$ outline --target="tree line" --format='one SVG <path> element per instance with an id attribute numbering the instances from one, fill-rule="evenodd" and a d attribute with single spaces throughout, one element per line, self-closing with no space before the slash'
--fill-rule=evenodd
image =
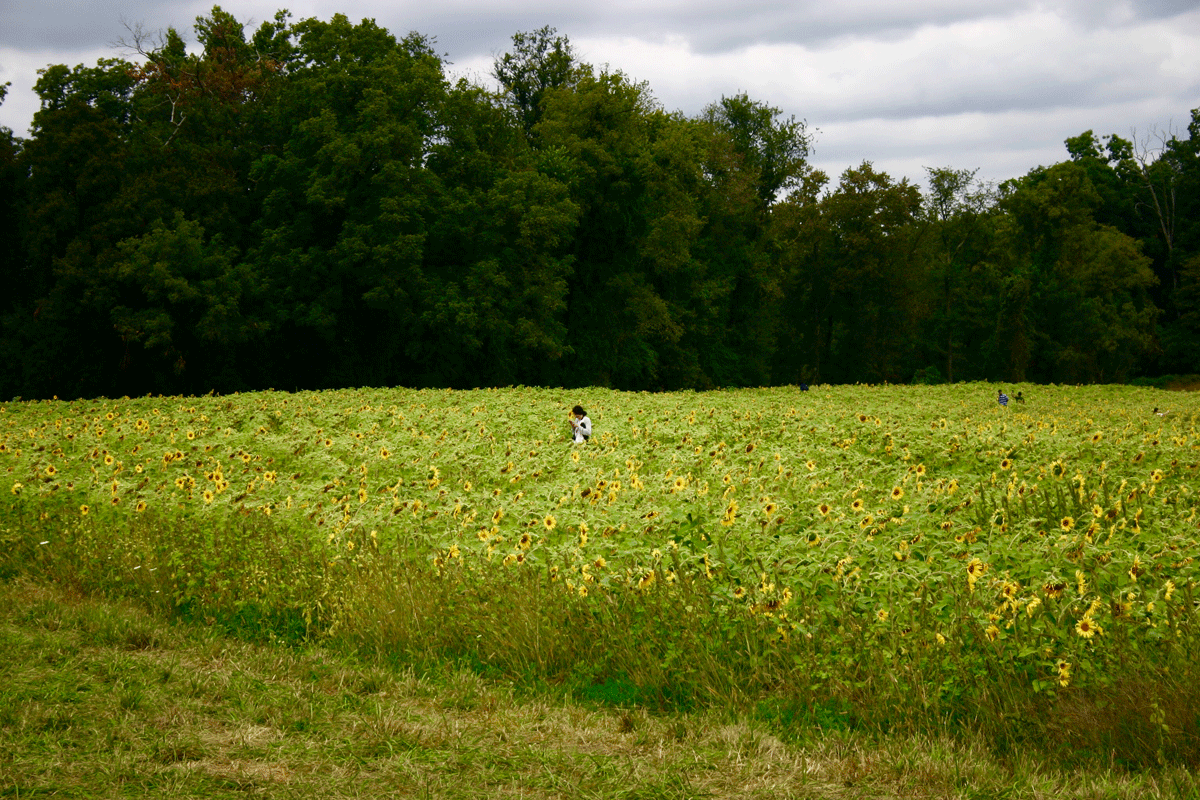
<path id="1" fill-rule="evenodd" d="M 1112 383 L 1138 376 L 1200 372 L 1200 108 L 1185 132 L 1139 141 L 1087 132 L 1066 141 L 1067 159 L 998 185 L 984 184 L 971 169 L 930 168 L 924 189 L 863 163 L 832 179 L 808 163 L 813 140 L 805 123 L 745 94 L 717 99 L 696 117 L 664 111 L 644 82 L 578 61 L 568 39 L 549 28 L 517 34 L 492 69 L 502 91 L 450 78 L 432 40 L 415 33 L 399 38 L 369 21 L 291 19 L 284 11 L 252 32 L 218 6 L 196 22 L 197 53 L 172 29 L 152 39 L 135 28 L 130 46 L 139 57 L 44 68 L 35 88 L 42 102 L 27 140 L 0 130 L 0 396 L 61 397 L 356 386 L 605 385 L 634 391 L 806 383 L 969 380 Z"/>

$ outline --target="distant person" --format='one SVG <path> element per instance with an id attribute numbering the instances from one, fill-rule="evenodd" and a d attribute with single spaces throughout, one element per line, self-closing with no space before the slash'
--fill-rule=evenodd
<path id="1" fill-rule="evenodd" d="M 1014 398 L 1014 402 L 1024 404 L 1025 400 L 1021 391 L 1018 391 Z"/>
<path id="2" fill-rule="evenodd" d="M 577 444 L 587 442 L 590 438 L 592 431 L 592 424 L 584 409 L 580 405 L 576 405 L 573 409 L 569 418 L 573 431 L 573 441 Z"/>
<path id="3" fill-rule="evenodd" d="M 810 389 L 806 383 L 801 383 L 800 385 L 800 389 L 802 392 L 806 392 Z"/>
<path id="4" fill-rule="evenodd" d="M 998 390 L 998 402 L 1001 407 L 1007 407 L 1009 400 L 1008 396 L 1002 390 Z"/>

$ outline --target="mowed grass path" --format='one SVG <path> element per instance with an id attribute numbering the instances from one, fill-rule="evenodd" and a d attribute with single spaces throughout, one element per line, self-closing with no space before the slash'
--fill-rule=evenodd
<path id="1" fill-rule="evenodd" d="M 959 736 L 900 738 L 810 731 L 804 741 L 783 742 L 761 727 L 722 713 L 652 716 L 637 710 L 585 706 L 546 695 L 522 698 L 505 686 L 456 669 L 429 676 L 362 665 L 327 651 L 250 644 L 218 635 L 209 627 L 166 623 L 138 608 L 15 581 L 0 585 L 0 797 L 315 797 L 736 798 L 977 797 L 1077 798 L 1196 797 L 1200 782 L 1185 770 L 1131 773 L 1102 769 L 1067 771 L 1020 756 L 1001 761 Z"/>

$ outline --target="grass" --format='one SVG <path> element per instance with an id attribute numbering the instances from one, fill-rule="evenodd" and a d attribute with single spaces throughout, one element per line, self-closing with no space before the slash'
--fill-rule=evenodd
<path id="1" fill-rule="evenodd" d="M 213 627 L 168 621 L 141 608 L 18 580 L 0 584 L 0 797 L 341 797 L 800 798 L 919 797 L 1095 798 L 1196 797 L 1200 781 L 1183 768 L 1129 772 L 1116 768 L 1064 769 L 1028 753 L 1001 758 L 960 731 L 910 737 L 810 728 L 797 738 L 758 718 L 714 711 L 653 715 L 641 709 L 582 703 L 544 692 L 527 694 L 467 670 L 447 668 L 423 674 L 380 666 L 321 649 L 252 643 L 222 636 Z"/>

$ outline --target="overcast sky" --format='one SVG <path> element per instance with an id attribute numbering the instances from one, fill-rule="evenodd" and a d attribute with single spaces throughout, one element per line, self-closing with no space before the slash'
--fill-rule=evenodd
<path id="1" fill-rule="evenodd" d="M 450 72 L 486 82 L 493 58 L 509 49 L 512 34 L 549 25 L 570 38 L 581 61 L 617 69 L 648 86 L 664 108 L 694 115 L 721 96 L 744 92 L 806 122 L 817 135 L 812 162 L 835 178 L 846 168 L 867 159 L 892 176 L 922 182 L 925 167 L 977 168 L 980 179 L 1003 180 L 1067 158 L 1062 140 L 1090 129 L 1129 137 L 1171 128 L 1184 133 L 1192 109 L 1200 106 L 1200 0 L 819 0 L 574 0 L 418 0 L 372 3 L 361 0 L 232 0 L 221 6 L 245 23 L 248 33 L 286 6 L 295 20 L 343 13 L 355 22 L 368 17 L 400 37 L 413 29 L 432 38 L 452 63 Z M 0 83 L 13 83 L 0 111 L 0 123 L 25 136 L 38 102 L 32 88 L 38 69 L 50 64 L 89 64 L 121 53 L 110 45 L 128 34 L 124 23 L 155 32 L 173 26 L 192 42 L 194 19 L 212 9 L 212 2 L 184 0 L 0 0 Z"/>

